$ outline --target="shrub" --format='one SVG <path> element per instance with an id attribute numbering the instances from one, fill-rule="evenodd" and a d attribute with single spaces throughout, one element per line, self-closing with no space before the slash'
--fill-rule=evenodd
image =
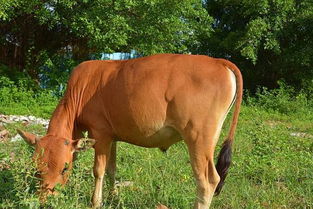
<path id="1" fill-rule="evenodd" d="M 313 108 L 313 101 L 306 92 L 308 91 L 302 91 L 296 92 L 294 88 L 285 84 L 284 82 L 280 81 L 279 84 L 279 88 L 270 90 L 269 91 L 266 87 L 260 88 L 257 91 L 255 97 L 247 96 L 246 101 L 247 104 L 264 108 L 271 111 L 275 111 L 284 114 L 288 115 L 293 114 L 299 114 L 304 115 Z"/>
<path id="2" fill-rule="evenodd" d="M 22 79 L 17 82 L 14 82 L 7 77 L 1 76 L 0 79 L 0 96 L 1 100 L 0 109 L 0 113 L 9 114 L 33 114 L 37 116 L 45 117 L 49 117 L 57 102 L 59 98 L 54 95 L 52 91 L 39 88 L 32 88 L 28 85 L 28 81 L 26 79 Z"/>

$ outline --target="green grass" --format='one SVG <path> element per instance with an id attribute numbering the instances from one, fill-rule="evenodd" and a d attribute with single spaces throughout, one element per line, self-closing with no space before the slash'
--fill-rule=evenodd
<path id="1" fill-rule="evenodd" d="M 235 141 L 232 165 L 221 195 L 214 198 L 211 208 L 313 208 L 313 160 L 312 156 L 313 150 L 313 139 L 290 136 L 294 132 L 303 132 L 312 134 L 312 119 L 303 120 L 296 115 L 290 116 L 273 111 L 269 111 L 252 105 L 244 105 L 242 111 Z M 182 142 L 171 147 L 165 155 L 157 149 L 146 149 L 123 143 L 118 143 L 117 180 L 122 181 L 133 181 L 133 186 L 119 188 L 119 195 L 110 199 L 105 191 L 104 196 L 105 208 L 154 208 L 159 202 L 172 208 L 191 208 L 195 193 L 195 187 L 186 147 Z M 2 167 L 0 175 L 0 208 L 39 208 L 39 202 L 35 192 L 37 181 L 33 176 L 34 170 L 31 162 L 32 148 L 22 142 L 6 142 L 0 144 L 0 163 Z M 89 206 L 92 193 L 94 187 L 92 171 L 93 159 L 93 150 L 80 153 L 74 168 L 68 184 L 65 188 L 61 188 L 61 194 L 55 197 L 50 198 L 46 207 L 61 208 L 85 208 Z M 43 128 L 39 125 L 25 127 L 24 129 L 40 134 L 44 134 Z M 21 128 L 22 124 L 11 124 L 6 126 L 12 134 L 16 128 Z M 224 127 L 220 142 L 222 142 L 227 129 Z M 229 119 L 224 125 L 228 126 Z"/>

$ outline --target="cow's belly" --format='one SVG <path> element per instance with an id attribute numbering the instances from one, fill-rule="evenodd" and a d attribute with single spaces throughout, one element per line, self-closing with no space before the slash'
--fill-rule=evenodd
<path id="1" fill-rule="evenodd" d="M 139 146 L 151 148 L 159 148 L 163 151 L 165 151 L 173 144 L 181 140 L 182 140 L 182 138 L 178 132 L 173 128 L 169 126 L 164 126 L 152 134 L 148 136 L 145 133 L 139 134 L 136 136 L 126 136 L 118 137 L 118 141 L 122 141 L 125 142 Z"/>

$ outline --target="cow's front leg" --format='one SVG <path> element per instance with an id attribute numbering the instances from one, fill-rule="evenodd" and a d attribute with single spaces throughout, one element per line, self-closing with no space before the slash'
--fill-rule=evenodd
<path id="1" fill-rule="evenodd" d="M 103 180 L 105 172 L 107 162 L 109 158 L 110 153 L 112 144 L 112 140 L 107 138 L 105 140 L 103 137 L 95 143 L 95 152 L 94 167 L 93 172 L 94 170 L 95 184 L 95 188 L 93 196 L 92 201 L 93 208 L 100 208 L 102 203 L 102 192 Z"/>

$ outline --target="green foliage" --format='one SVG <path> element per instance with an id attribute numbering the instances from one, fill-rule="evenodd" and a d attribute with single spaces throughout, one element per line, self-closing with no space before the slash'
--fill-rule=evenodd
<path id="1" fill-rule="evenodd" d="M 184 53 L 189 52 L 188 48 L 198 45 L 197 36 L 210 36 L 212 19 L 202 6 L 200 1 L 193 0 L 179 1 L 145 1 L 121 0 L 113 1 L 109 0 L 79 1 L 75 0 L 47 1 L 33 0 L 29 1 L 21 0 L 1 0 L 0 13 L 0 44 L 2 48 L 0 55 L 0 63 L 8 66 L 11 70 L 28 73 L 35 80 L 39 80 L 39 68 L 47 63 L 58 62 L 59 57 L 69 56 L 76 63 L 90 58 L 91 54 L 110 53 L 115 51 L 128 52 L 134 50 L 143 55 L 165 52 L 175 52 Z"/>
<path id="2" fill-rule="evenodd" d="M 278 87 L 277 81 L 283 79 L 298 89 L 305 88 L 312 89 L 313 65 L 313 27 L 311 23 L 313 19 L 313 4 L 311 0 L 208 0 L 204 1 L 188 0 L 180 1 L 154 0 L 150 1 L 132 0 L 82 0 L 43 1 L 35 0 L 0 0 L 0 44 L 3 50 L 0 51 L 0 66 L 0 72 L 16 81 L 19 74 L 27 73 L 38 84 L 42 75 L 50 78 L 45 85 L 55 85 L 54 90 L 61 92 L 71 67 L 84 60 L 92 58 L 102 53 L 121 52 L 129 52 L 134 49 L 139 55 L 148 55 L 158 53 L 182 53 L 205 54 L 217 57 L 226 57 L 238 65 L 244 74 L 245 87 L 255 92 L 258 86 L 265 86 L 271 89 Z M 61 66 L 62 61 L 67 67 Z"/>
<path id="3" fill-rule="evenodd" d="M 0 113 L 5 114 L 16 114 L 16 113 L 29 115 L 32 114 L 43 117 L 50 117 L 51 114 L 56 105 L 58 98 L 52 94 L 52 92 L 47 90 L 37 89 L 36 91 L 28 85 L 29 79 L 20 80 L 16 83 L 5 77 L 1 76 L 0 79 L 0 99 L 1 97 Z"/>
<path id="4" fill-rule="evenodd" d="M 252 17 L 246 27 L 246 31 L 245 35 L 242 39 L 238 44 L 238 49 L 240 49 L 243 56 L 249 58 L 254 62 L 256 62 L 258 54 L 259 49 L 262 48 L 266 50 L 272 51 L 277 54 L 281 53 L 279 39 L 282 31 L 287 23 L 291 15 L 293 16 L 295 11 L 295 0 L 281 1 L 276 1 L 268 0 L 266 1 L 260 1 L 259 0 L 257 4 L 256 1 L 242 1 L 246 16 Z"/>
<path id="5" fill-rule="evenodd" d="M 18 0 L 1 0 L 0 3 L 0 20 L 6 20 L 8 19 L 13 15 L 12 12 L 11 8 L 14 7 L 18 6 Z"/>
<path id="6" fill-rule="evenodd" d="M 279 87 L 277 81 L 284 79 L 287 83 L 299 88 L 307 88 L 304 84 L 312 81 L 313 75 L 312 64 L 313 66 L 313 36 L 312 32 L 313 10 L 313 2 L 310 0 L 299 1 L 295 0 L 217 0 L 211 1 L 207 0 L 205 5 L 209 14 L 214 18 L 214 22 L 213 26 L 214 32 L 210 37 L 202 39 L 199 50 L 194 53 L 208 53 L 217 57 L 224 57 L 228 58 L 238 65 L 243 72 L 245 80 L 245 87 L 251 90 L 255 91 L 258 86 L 265 86 L 271 88 Z"/>
<path id="7" fill-rule="evenodd" d="M 28 84 L 31 85 L 33 83 L 34 83 L 29 76 L 27 78 L 23 72 L 19 72 L 17 69 L 13 69 L 5 65 L 1 64 L 0 65 L 0 75 L 3 76 L 4 76 L 11 80 L 17 81 L 21 79 L 23 79 L 23 80 L 27 79 L 29 80 Z"/>
<path id="8" fill-rule="evenodd" d="M 313 119 L 313 115 L 309 114 L 305 114 L 310 110 L 313 111 L 313 100 L 303 91 L 297 94 L 295 90 L 292 86 L 288 86 L 283 82 L 279 82 L 280 87 L 276 89 L 270 90 L 264 87 L 257 90 L 255 97 L 248 97 L 246 102 L 250 105 L 261 107 L 270 111 L 276 111 L 283 114 L 290 115 L 298 115 L 309 119 Z"/>
<path id="9" fill-rule="evenodd" d="M 158 53 L 184 53 L 188 52 L 190 47 L 197 47 L 199 36 L 203 36 L 208 37 L 212 31 L 211 27 L 212 19 L 205 11 L 199 1 L 190 0 L 186 1 L 169 1 L 163 0 L 161 1 L 125 1 L 131 5 L 125 7 L 125 3 L 120 5 L 121 15 L 125 12 L 134 17 L 128 19 L 129 24 L 132 28 L 130 32 L 129 41 L 127 41 L 135 46 L 130 46 L 129 50 L 134 49 L 143 54 L 146 55 Z"/>
<path id="10" fill-rule="evenodd" d="M 33 162 L 29 160 L 23 159 L 17 160 L 15 156 L 27 156 L 30 160 L 31 156 L 32 149 L 24 143 L 17 143 L 16 142 L 17 146 L 12 146 L 15 144 L 0 143 L 0 149 L 4 150 L 4 149 L 8 148 L 11 150 L 7 152 L 3 152 L 3 156 L 0 160 L 0 165 L 10 169 L 6 169 L 0 168 L 1 172 L 0 178 L 1 188 L 0 187 L 1 200 L 0 202 L 1 208 L 39 208 L 39 202 L 38 198 L 35 193 L 39 187 L 39 181 L 34 177 L 36 170 Z M 18 171 L 14 169 L 19 168 Z M 24 195 L 27 193 L 29 195 Z M 11 201 L 7 200 L 11 199 Z M 15 202 L 15 204 L 12 203 Z"/>
<path id="11" fill-rule="evenodd" d="M 56 55 L 51 58 L 47 59 L 43 66 L 40 67 L 40 80 L 41 86 L 45 89 L 53 91 L 53 92 L 56 96 L 61 97 L 65 91 L 67 82 L 69 78 L 70 73 L 78 63 L 73 60 L 70 56 L 64 56 Z"/>

